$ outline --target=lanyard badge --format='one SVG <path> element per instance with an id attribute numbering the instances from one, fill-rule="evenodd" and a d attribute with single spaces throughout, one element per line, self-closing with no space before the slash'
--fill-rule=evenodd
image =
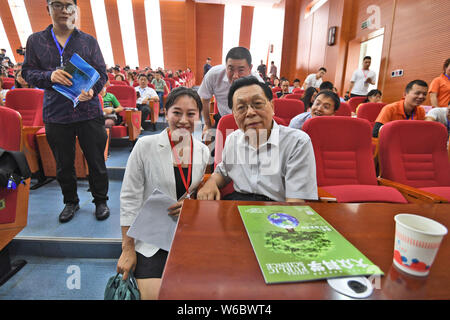
<path id="1" fill-rule="evenodd" d="M 188 166 L 188 176 L 186 180 L 186 178 L 183 171 L 181 166 L 181 162 L 175 149 L 175 146 L 171 138 L 171 133 L 169 129 L 168 133 L 169 139 L 171 145 L 172 151 L 176 161 L 180 174 L 181 177 L 186 190 L 187 196 L 186 198 L 190 198 L 189 190 L 189 186 L 191 182 L 192 160 L 193 149 L 193 145 L 192 136 L 191 138 L 190 159 Z"/>
<path id="2" fill-rule="evenodd" d="M 69 36 L 65 43 L 63 48 L 62 49 L 54 33 L 53 29 L 52 27 L 51 31 L 53 38 L 60 55 L 60 68 L 63 68 L 64 66 L 63 57 L 63 53 L 67 44 L 70 39 L 72 34 Z"/>

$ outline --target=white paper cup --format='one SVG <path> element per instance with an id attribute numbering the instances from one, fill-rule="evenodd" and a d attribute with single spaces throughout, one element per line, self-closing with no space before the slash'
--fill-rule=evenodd
<path id="1" fill-rule="evenodd" d="M 394 217 L 396 223 L 394 253 L 394 257 L 393 261 L 395 266 L 406 273 L 418 276 L 426 276 L 429 272 L 443 237 L 447 232 L 447 228 L 441 224 L 433 220 L 418 215 L 408 214 L 399 214 Z"/>

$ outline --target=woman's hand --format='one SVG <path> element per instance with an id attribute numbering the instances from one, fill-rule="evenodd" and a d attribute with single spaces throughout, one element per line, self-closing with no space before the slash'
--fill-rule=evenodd
<path id="1" fill-rule="evenodd" d="M 184 200 L 184 199 L 180 201 L 179 201 L 175 204 L 169 207 L 168 210 L 169 212 L 167 213 L 171 216 L 178 216 L 180 214 L 182 205 Z"/>
<path id="2" fill-rule="evenodd" d="M 136 253 L 134 249 L 123 249 L 117 265 L 117 272 L 123 274 L 123 280 L 127 280 L 130 271 L 135 269 L 137 261 L 137 258 Z"/>

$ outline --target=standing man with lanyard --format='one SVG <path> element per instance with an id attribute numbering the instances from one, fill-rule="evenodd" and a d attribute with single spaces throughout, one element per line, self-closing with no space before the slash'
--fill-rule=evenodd
<path id="1" fill-rule="evenodd" d="M 77 9 L 76 0 L 61 0 L 57 1 L 47 0 L 47 10 L 53 23 L 43 31 L 32 34 L 27 40 L 25 60 L 22 69 L 22 75 L 29 84 L 45 89 L 43 111 L 43 118 L 46 130 L 46 136 L 56 161 L 57 171 L 56 177 L 62 189 L 65 207 L 59 215 L 60 223 L 69 222 L 79 208 L 79 199 L 77 193 L 77 182 L 74 165 L 75 153 L 75 142 L 77 136 L 88 165 L 90 190 L 96 206 L 95 215 L 98 220 L 103 220 L 109 217 L 110 211 L 107 205 L 108 195 L 108 177 L 104 157 L 104 151 L 107 139 L 103 115 L 98 96 L 107 80 L 106 67 L 100 48 L 95 38 L 79 30 L 75 26 L 77 15 Z M 74 108 L 72 101 L 51 88 L 56 83 L 71 87 L 71 75 L 62 69 L 75 52 L 100 73 L 100 78 L 88 92 L 83 91 L 79 98 L 79 104 Z"/>
<path id="2" fill-rule="evenodd" d="M 375 72 L 369 69 L 371 62 L 371 56 L 365 56 L 363 60 L 363 64 L 362 69 L 355 70 L 352 75 L 350 82 L 349 92 L 350 94 L 350 98 L 354 97 L 363 96 L 367 96 L 369 89 L 369 84 L 375 85 L 376 76 Z"/>

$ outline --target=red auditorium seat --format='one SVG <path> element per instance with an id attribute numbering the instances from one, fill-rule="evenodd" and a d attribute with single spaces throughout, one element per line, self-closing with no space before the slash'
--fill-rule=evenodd
<path id="1" fill-rule="evenodd" d="M 292 92 L 292 93 L 297 94 L 303 95 L 305 90 L 304 90 L 300 88 L 294 88 Z"/>
<path id="2" fill-rule="evenodd" d="M 215 139 L 215 148 L 214 165 L 214 169 L 222 160 L 222 154 L 226 139 L 229 134 L 238 129 L 238 127 L 232 114 L 228 114 L 221 117 L 217 125 L 217 133 Z M 228 185 L 221 189 L 221 199 L 228 194 L 234 192 L 233 184 L 231 181 Z"/>
<path id="3" fill-rule="evenodd" d="M 359 104 L 363 103 L 366 99 L 366 97 L 364 96 L 362 97 L 354 97 L 350 98 L 348 102 L 350 107 L 351 111 L 352 112 L 356 113 L 356 108 L 357 108 Z"/>
<path id="4" fill-rule="evenodd" d="M 399 120 L 386 123 L 380 131 L 379 142 L 380 181 L 385 185 L 394 186 L 411 202 L 432 202 L 437 203 L 450 201 L 450 165 L 447 151 L 448 133 L 447 128 L 440 123 L 429 121 L 415 121 Z"/>
<path id="5" fill-rule="evenodd" d="M 339 108 L 335 114 L 335 116 L 346 116 L 351 117 L 351 111 L 349 105 L 345 102 L 341 102 Z"/>
<path id="6" fill-rule="evenodd" d="M 13 109 L 19 112 L 22 117 L 23 133 L 22 132 L 23 146 L 23 151 L 27 159 L 28 164 L 32 173 L 35 173 L 39 171 L 39 154 L 37 146 L 36 135 L 37 132 L 44 127 L 43 118 L 43 102 L 44 90 L 25 88 L 18 88 L 7 92 L 5 100 L 5 107 Z"/>
<path id="7" fill-rule="evenodd" d="M 113 85 L 128 86 L 129 86 L 129 83 L 127 81 L 117 80 L 110 80 L 110 84 Z"/>
<path id="8" fill-rule="evenodd" d="M 277 122 L 281 120 L 284 123 L 278 123 L 280 124 L 288 126 L 292 118 L 299 114 L 304 112 L 304 105 L 301 100 L 287 99 L 273 99 L 274 109 L 275 116 L 279 119 Z"/>
<path id="9" fill-rule="evenodd" d="M 30 182 L 31 178 L 25 179 L 25 184 L 19 184 L 16 190 L 12 190 L 0 187 L 0 276 L 0 286 L 3 284 L 23 267 L 27 262 L 23 260 L 19 260 L 11 262 L 7 246 L 10 242 L 27 224 L 28 206 Z M 20 151 L 22 136 L 22 119 L 20 113 L 9 108 L 4 107 L 0 107 L 0 148 L 11 151 Z"/>
<path id="10" fill-rule="evenodd" d="M 310 136 L 314 151 L 316 161 L 317 183 L 319 188 L 332 195 L 339 202 L 382 202 L 407 203 L 406 199 L 395 188 L 378 185 L 372 153 L 371 142 L 371 130 L 369 122 L 365 120 L 348 117 L 323 116 L 310 119 L 304 124 L 302 129 Z"/>
<path id="11" fill-rule="evenodd" d="M 288 94 L 283 97 L 286 99 L 293 99 L 300 100 L 302 96 L 303 95 L 299 94 L 291 93 L 292 94 Z"/>
<path id="12" fill-rule="evenodd" d="M 276 93 L 279 91 L 281 91 L 281 88 L 279 87 L 275 87 L 271 89 L 274 96 L 276 96 Z"/>
<path id="13" fill-rule="evenodd" d="M 15 85 L 15 81 L 14 78 L 4 77 L 2 78 L 3 82 L 2 89 L 10 89 Z"/>
<path id="14" fill-rule="evenodd" d="M 120 113 L 124 121 L 124 123 L 120 125 L 114 126 L 111 129 L 111 138 L 120 138 L 128 136 L 130 141 L 136 141 L 140 133 L 141 125 L 141 111 L 135 110 L 136 106 L 136 92 L 134 88 L 130 86 L 109 86 L 105 91 L 112 93 L 117 99 L 120 103 L 122 107 L 127 108 Z M 153 107 L 153 113 L 155 112 Z"/>
<path id="15" fill-rule="evenodd" d="M 171 90 L 172 90 L 176 87 L 175 80 L 171 78 L 166 78 L 164 79 L 170 89 Z"/>
<path id="16" fill-rule="evenodd" d="M 357 113 L 357 118 L 360 118 L 368 120 L 371 124 L 372 128 L 373 128 L 376 119 L 381 110 L 386 104 L 384 103 L 364 103 L 358 108 Z"/>
<path id="17" fill-rule="evenodd" d="M 0 107 L 0 128 L 1 132 L 0 139 L 0 148 L 7 150 L 14 151 L 21 151 L 22 141 L 22 118 L 19 112 L 10 108 Z M 20 130 L 16 129 L 20 127 Z"/>

